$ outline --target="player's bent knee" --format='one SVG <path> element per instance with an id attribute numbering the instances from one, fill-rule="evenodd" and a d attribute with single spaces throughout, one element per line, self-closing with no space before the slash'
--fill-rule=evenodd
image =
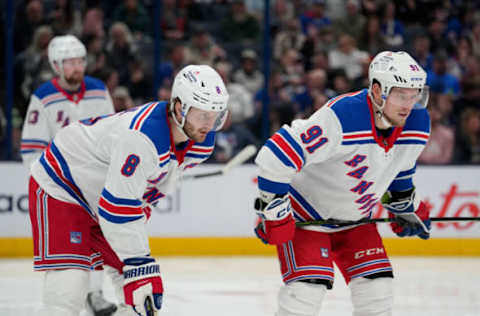
<path id="1" fill-rule="evenodd" d="M 43 303 L 42 312 L 46 315 L 73 315 L 77 316 L 84 307 L 89 286 L 89 272 L 87 271 L 75 269 L 63 270 L 47 271 L 45 274 L 43 295 L 42 299 Z"/>
<path id="2" fill-rule="evenodd" d="M 393 299 L 393 277 L 387 277 L 367 278 L 359 277 L 351 281 L 349 285 L 350 286 L 353 306 L 353 316 L 388 316 L 392 315 Z"/>
<path id="3" fill-rule="evenodd" d="M 316 316 L 320 310 L 323 299 L 327 291 L 327 286 L 324 284 L 320 284 L 301 282 L 292 282 L 281 287 L 278 299 L 279 304 L 276 316 Z"/>

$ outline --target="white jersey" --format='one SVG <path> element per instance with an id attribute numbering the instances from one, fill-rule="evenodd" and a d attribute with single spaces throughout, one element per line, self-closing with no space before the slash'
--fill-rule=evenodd
<path id="1" fill-rule="evenodd" d="M 79 92 L 72 94 L 64 90 L 60 87 L 56 78 L 45 83 L 35 90 L 31 97 L 22 133 L 21 148 L 22 161 L 29 167 L 40 155 L 60 129 L 68 124 L 79 120 L 102 115 L 115 113 L 111 98 L 103 82 L 97 79 L 91 77 L 85 76 Z"/>
<path id="2" fill-rule="evenodd" d="M 413 109 L 404 127 L 395 127 L 388 137 L 377 135 L 371 103 L 366 89 L 360 91 L 339 96 L 331 100 L 308 119 L 293 121 L 290 127 L 285 125 L 267 141 L 258 154 L 256 161 L 260 168 L 258 180 L 260 190 L 277 194 L 289 193 L 296 221 L 307 221 L 331 219 L 348 220 L 354 221 L 371 216 L 371 210 L 386 191 L 404 191 L 413 187 L 412 179 L 416 166 L 416 160 L 422 151 L 428 140 L 430 131 L 430 119 L 426 109 Z M 309 226 L 304 229 L 331 232 L 341 230 L 338 226 Z"/>
<path id="3" fill-rule="evenodd" d="M 47 149 L 32 166 L 32 175 L 41 187 L 51 196 L 60 200 L 80 205 L 94 220 L 98 221 L 107 240 L 121 260 L 131 257 L 144 256 L 150 253 L 145 227 L 146 219 L 145 209 L 155 203 L 176 186 L 176 182 L 183 170 L 190 168 L 206 160 L 214 149 L 215 131 L 208 133 L 205 141 L 201 143 L 185 142 L 183 148 L 178 148 L 174 145 L 168 118 L 166 102 L 154 102 L 109 116 L 89 119 L 70 124 L 59 132 Z"/>

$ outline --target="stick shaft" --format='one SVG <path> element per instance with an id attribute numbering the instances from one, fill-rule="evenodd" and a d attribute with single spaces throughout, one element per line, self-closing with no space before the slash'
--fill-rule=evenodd
<path id="1" fill-rule="evenodd" d="M 376 218 L 370 219 L 366 218 L 358 221 L 352 221 L 330 220 L 324 220 L 316 221 L 300 222 L 296 223 L 297 226 L 320 225 L 335 225 L 344 226 L 360 224 L 371 223 L 384 223 L 393 222 L 396 220 L 393 218 Z M 454 221 L 480 221 L 480 217 L 432 217 L 429 219 L 433 222 Z"/>

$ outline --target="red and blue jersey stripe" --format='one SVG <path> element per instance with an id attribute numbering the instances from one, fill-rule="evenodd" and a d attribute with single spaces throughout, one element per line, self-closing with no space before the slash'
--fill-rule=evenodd
<path id="1" fill-rule="evenodd" d="M 168 152 L 167 152 L 163 154 L 159 155 L 159 167 L 161 168 L 170 162 L 171 154 L 169 150 Z"/>
<path id="2" fill-rule="evenodd" d="M 413 168 L 400 172 L 397 175 L 390 185 L 388 189 L 390 191 L 397 192 L 406 191 L 414 187 L 413 184 L 413 175 L 415 174 L 416 170 L 416 164 Z"/>
<path id="3" fill-rule="evenodd" d="M 92 218 L 96 220 L 96 217 L 90 208 L 80 189 L 76 184 L 71 174 L 70 170 L 66 161 L 54 143 L 52 142 L 47 148 L 40 158 L 40 162 L 49 176 L 51 177 L 53 181 L 67 192 L 76 200 L 78 204 L 84 208 L 88 212 Z"/>
<path id="4" fill-rule="evenodd" d="M 129 127 L 131 129 L 137 130 L 141 130 L 142 126 L 146 120 L 149 115 L 153 110 L 158 103 L 159 102 L 151 102 L 141 107 L 137 114 L 133 118 Z"/>
<path id="5" fill-rule="evenodd" d="M 287 270 L 282 276 L 285 283 L 307 279 L 325 279 L 333 282 L 334 278 L 334 271 L 333 267 L 325 265 L 325 266 L 314 265 L 304 266 L 299 266 L 296 262 L 295 257 L 295 253 L 292 241 L 288 241 L 288 243 L 282 245 L 283 249 L 282 250 Z"/>
<path id="6" fill-rule="evenodd" d="M 400 135 L 395 142 L 395 144 L 417 144 L 424 145 L 428 142 L 429 136 L 430 135 L 428 132 L 416 131 L 403 131 Z"/>
<path id="7" fill-rule="evenodd" d="M 304 221 L 321 220 L 323 219 L 319 214 L 301 195 L 301 194 L 292 187 L 290 187 L 290 199 L 294 212 L 294 216 L 296 220 L 302 222 Z"/>
<path id="8" fill-rule="evenodd" d="M 382 272 L 392 272 L 392 268 L 390 263 L 388 259 L 375 259 L 377 260 L 372 260 L 347 268 L 346 270 L 349 275 L 351 279 Z"/>
<path id="9" fill-rule="evenodd" d="M 365 131 L 358 131 L 346 133 L 343 133 L 342 145 L 368 144 L 370 143 L 372 144 L 376 143 L 373 132 L 371 130 L 367 130 Z"/>
<path id="10" fill-rule="evenodd" d="M 265 146 L 270 149 L 279 160 L 285 165 L 294 168 L 299 172 L 305 163 L 305 160 L 302 148 L 298 143 L 288 132 L 285 128 L 281 128 L 278 132 L 273 135 L 266 143 Z"/>
<path id="11" fill-rule="evenodd" d="M 104 188 L 100 197 L 98 211 L 99 209 L 99 215 L 105 219 L 110 222 L 117 223 L 124 223 L 134 221 L 142 218 L 144 214 L 141 201 L 136 199 L 130 199 L 120 198 L 116 197 Z"/>
<path id="12" fill-rule="evenodd" d="M 206 159 L 210 156 L 213 151 L 214 147 L 214 145 L 207 145 L 203 146 L 199 144 L 194 144 L 188 151 L 185 156 L 191 158 Z"/>
<path id="13" fill-rule="evenodd" d="M 48 142 L 44 140 L 40 139 L 22 139 L 21 142 L 21 154 L 25 154 L 35 152 L 43 151 L 48 146 Z"/>

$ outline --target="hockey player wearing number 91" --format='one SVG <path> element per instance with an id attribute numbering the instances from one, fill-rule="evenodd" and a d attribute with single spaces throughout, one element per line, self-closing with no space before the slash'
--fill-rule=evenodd
<path id="1" fill-rule="evenodd" d="M 43 304 L 40 315 L 78 316 L 82 308 L 88 291 L 88 271 L 103 262 L 113 281 L 119 303 L 116 315 L 152 315 L 162 307 L 163 287 L 159 265 L 151 255 L 145 225 L 151 213 L 151 206 L 176 186 L 177 179 L 185 169 L 193 167 L 207 159 L 213 150 L 216 132 L 223 125 L 227 111 L 228 93 L 221 78 L 211 67 L 203 65 L 197 66 L 190 65 L 182 69 L 176 76 L 173 84 L 170 102 L 154 102 L 112 115 L 88 119 L 74 123 L 60 130 L 40 158 L 33 163 L 29 187 L 29 203 L 34 243 L 34 266 L 36 270 L 46 271 L 42 298 Z"/>
<path id="2" fill-rule="evenodd" d="M 329 101 L 307 120 L 294 120 L 290 126 L 285 125 L 266 142 L 255 159 L 259 169 L 258 183 L 260 195 L 255 204 L 262 223 L 255 229 L 257 236 L 267 243 L 276 245 L 284 284 L 279 290 L 277 316 L 318 315 L 326 291 L 333 287 L 334 274 L 333 261 L 338 266 L 351 291 L 354 316 L 383 316 L 392 315 L 393 296 L 392 291 L 393 274 L 390 262 L 375 224 L 340 226 L 333 225 L 296 227 L 295 222 L 331 219 L 355 221 L 372 215 L 372 209 L 380 200 L 391 216 L 398 219 L 391 227 L 398 236 L 416 236 L 428 240 L 430 227 L 429 212 L 416 194 L 412 179 L 415 172 L 416 160 L 426 144 L 430 131 L 430 122 L 426 106 L 428 99 L 428 88 L 425 84 L 426 74 L 414 59 L 406 53 L 385 51 L 378 54 L 369 65 L 369 88 L 339 96 Z"/>

